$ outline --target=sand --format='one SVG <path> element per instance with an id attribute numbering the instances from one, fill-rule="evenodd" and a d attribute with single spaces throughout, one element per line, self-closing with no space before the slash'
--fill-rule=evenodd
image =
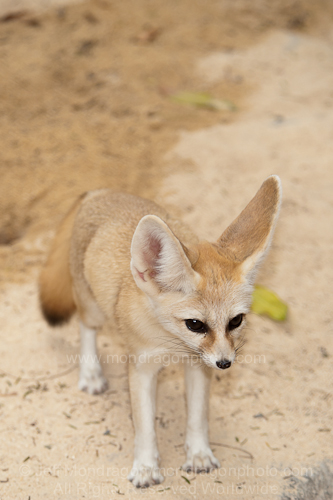
<path id="1" fill-rule="evenodd" d="M 1 78 L 0 111 L 1 160 L 0 209 L 0 498 L 13 499 L 135 498 L 157 494 L 167 499 L 268 498 L 332 498 L 333 380 L 332 250 L 333 246 L 333 145 L 333 64 L 332 5 L 328 2 L 285 1 L 191 2 L 97 1 L 51 6 L 46 2 L 1 2 L 0 44 Z M 182 366 L 166 366 L 160 375 L 156 424 L 161 458 L 166 478 L 163 484 L 144 491 L 135 489 L 126 479 L 133 457 L 133 435 L 126 366 L 120 359 L 124 349 L 116 337 L 103 330 L 98 339 L 104 371 L 111 387 L 104 395 L 92 396 L 78 391 L 78 334 L 76 317 L 66 327 L 50 329 L 41 317 L 37 297 L 37 278 L 56 227 L 77 195 L 91 188 L 110 187 L 155 199 L 191 225 L 200 237 L 214 241 L 252 197 L 264 179 L 273 172 L 281 177 L 284 197 L 273 246 L 256 281 L 276 291 L 289 305 L 288 321 L 280 323 L 250 314 L 242 360 L 224 373 L 214 373 L 210 405 L 210 438 L 222 468 L 211 474 L 190 475 L 178 469 L 184 461 L 185 404 Z M 233 102 L 236 109 L 216 111 L 180 104 L 170 97 L 183 90 L 202 92 Z M 109 354 L 118 355 L 118 363 L 106 362 Z"/>

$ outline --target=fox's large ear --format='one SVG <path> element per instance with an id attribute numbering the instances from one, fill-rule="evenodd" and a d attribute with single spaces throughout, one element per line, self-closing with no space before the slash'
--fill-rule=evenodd
<path id="1" fill-rule="evenodd" d="M 241 213 L 224 232 L 217 243 L 219 247 L 228 257 L 237 262 L 241 263 L 242 272 L 247 276 L 250 281 L 254 280 L 257 269 L 268 251 L 272 238 L 279 212 L 282 193 L 281 183 L 278 176 L 273 175 L 266 179 L 255 196 Z"/>
<path id="2" fill-rule="evenodd" d="M 147 215 L 141 219 L 134 233 L 131 246 L 131 270 L 135 281 L 138 287 L 149 295 L 153 295 L 161 291 L 179 291 L 190 292 L 193 288 L 196 274 L 185 252 L 185 249 L 167 225 L 159 217 L 152 215 Z"/>

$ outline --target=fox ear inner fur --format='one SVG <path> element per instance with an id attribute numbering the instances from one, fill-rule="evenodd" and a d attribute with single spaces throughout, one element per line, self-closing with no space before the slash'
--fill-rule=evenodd
<path id="1" fill-rule="evenodd" d="M 248 276 L 251 280 L 254 279 L 256 271 L 269 249 L 279 212 L 281 202 L 282 190 L 280 180 L 278 176 L 273 175 L 266 179 L 254 197 L 241 213 L 223 233 L 217 243 L 219 250 L 223 252 L 229 258 L 241 264 L 241 268 L 244 274 Z"/>
<path id="2" fill-rule="evenodd" d="M 147 215 L 141 219 L 134 233 L 131 246 L 131 270 L 135 281 L 138 287 L 149 295 L 158 293 L 160 291 L 182 291 L 186 293 L 192 290 L 195 273 L 187 256 L 183 246 L 170 229 L 159 217 L 152 215 Z"/>

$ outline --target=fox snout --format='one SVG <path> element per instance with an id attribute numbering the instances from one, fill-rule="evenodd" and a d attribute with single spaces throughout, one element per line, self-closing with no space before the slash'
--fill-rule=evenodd
<path id="1" fill-rule="evenodd" d="M 200 350 L 201 352 L 203 362 L 209 367 L 221 370 L 224 370 L 231 367 L 234 362 L 236 358 L 236 352 L 234 348 L 229 343 L 224 340 L 224 342 L 216 343 L 210 348 L 206 345 L 202 345 Z"/>

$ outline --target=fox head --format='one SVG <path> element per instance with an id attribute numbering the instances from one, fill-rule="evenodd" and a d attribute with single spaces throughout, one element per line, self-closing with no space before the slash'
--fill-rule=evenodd
<path id="1" fill-rule="evenodd" d="M 131 244 L 131 270 L 136 284 L 149 298 L 157 320 L 163 328 L 177 338 L 175 345 L 200 356 L 204 363 L 211 367 L 223 369 L 230 367 L 236 357 L 237 343 L 245 323 L 245 318 L 250 308 L 255 277 L 259 266 L 269 249 L 278 215 L 281 199 L 281 185 L 278 176 L 270 176 L 263 184 L 255 196 L 215 243 L 202 242 L 187 249 L 159 217 L 152 215 L 143 216 L 136 229 Z"/>

